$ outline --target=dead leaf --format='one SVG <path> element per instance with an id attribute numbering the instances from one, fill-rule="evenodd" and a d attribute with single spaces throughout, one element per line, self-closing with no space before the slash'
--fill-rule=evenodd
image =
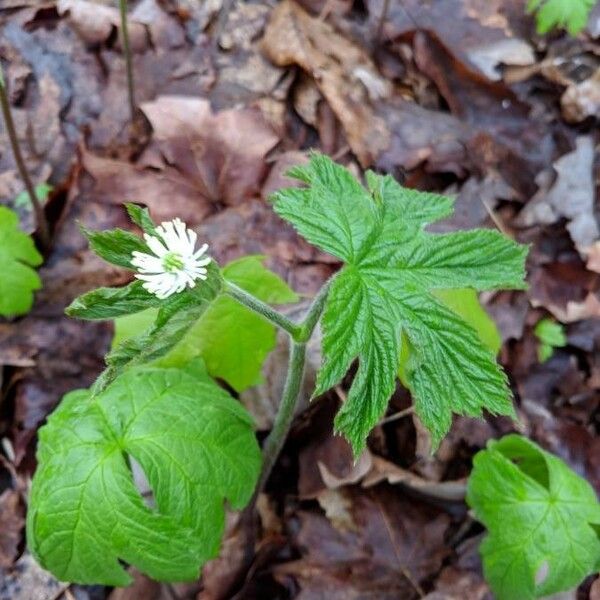
<path id="1" fill-rule="evenodd" d="M 433 80 L 454 115 L 470 125 L 469 154 L 472 161 L 485 173 L 491 169 L 498 171 L 509 185 L 527 195 L 535 189 L 532 183 L 533 177 L 549 163 L 555 144 L 546 124 L 531 118 L 529 106 L 520 100 L 516 94 L 502 82 L 492 81 L 456 58 L 439 38 L 430 33 L 416 32 L 414 38 L 415 60 L 420 69 Z"/>
<path id="2" fill-rule="evenodd" d="M 445 0 L 441 2 L 422 2 L 422 0 L 404 0 L 401 4 L 389 3 L 381 34 L 385 40 L 395 40 L 415 31 L 431 31 L 447 45 L 455 56 L 472 67 L 478 67 L 477 57 L 482 48 L 502 47 L 504 43 L 515 49 L 514 42 L 506 41 L 515 39 L 520 42 L 528 37 L 527 20 L 524 15 L 522 0 Z M 386 3 L 382 0 L 368 0 L 369 20 L 373 27 L 378 27 Z"/>
<path id="3" fill-rule="evenodd" d="M 19 493 L 10 489 L 6 489 L 0 496 L 0 569 L 4 568 L 6 569 L 12 566 L 17 556 L 18 550 L 22 537 L 22 531 L 24 524 L 24 510 L 20 500 Z"/>
<path id="4" fill-rule="evenodd" d="M 590 246 L 588 253 L 586 266 L 588 270 L 600 273 L 600 239 Z"/>
<path id="5" fill-rule="evenodd" d="M 188 185 L 207 200 L 214 203 L 221 202 L 227 205 L 237 205 L 258 194 L 266 172 L 265 155 L 277 144 L 278 138 L 258 111 L 251 109 L 235 109 L 212 113 L 209 102 L 203 99 L 172 96 L 163 96 L 152 102 L 144 103 L 141 107 L 152 125 L 156 142 L 168 165 L 172 165 L 189 181 Z"/>
<path id="6" fill-rule="evenodd" d="M 498 65 L 526 66 L 534 64 L 536 60 L 532 46 L 524 40 L 515 38 L 506 38 L 493 42 L 474 47 L 469 50 L 467 55 L 471 62 L 490 80 L 498 80 L 502 79 L 502 74 L 498 69 Z"/>
<path id="7" fill-rule="evenodd" d="M 561 97 L 561 104 L 563 115 L 566 121 L 573 123 L 578 123 L 589 117 L 597 117 L 600 113 L 600 67 L 591 77 L 579 83 L 573 83 L 567 88 Z"/>
<path id="8" fill-rule="evenodd" d="M 339 531 L 357 531 L 358 529 L 350 511 L 352 504 L 351 500 L 347 497 L 343 490 L 335 489 L 327 489 L 319 492 L 316 498 L 320 506 L 324 511 L 327 518 L 332 525 Z"/>
<path id="9" fill-rule="evenodd" d="M 401 484 L 412 490 L 441 501 L 460 502 L 464 501 L 466 490 L 465 481 L 430 481 L 389 461 L 377 456 L 372 456 L 372 468 L 366 475 L 362 482 L 362 487 L 369 488 L 385 480 L 392 485 Z"/>
<path id="10" fill-rule="evenodd" d="M 144 169 L 124 161 L 102 158 L 85 151 L 82 157 L 83 168 L 94 178 L 94 185 L 88 195 L 90 200 L 121 206 L 126 202 L 140 202 L 148 206 L 155 220 L 161 222 L 178 216 L 190 225 L 197 224 L 212 211 L 204 189 L 198 189 L 194 181 L 189 179 L 177 169 L 167 164 L 162 164 L 160 169 Z"/>
<path id="11" fill-rule="evenodd" d="M 376 493 L 366 493 L 350 488 L 343 492 L 350 505 L 346 507 L 356 527 L 338 529 L 324 516 L 316 512 L 302 511 L 298 513 L 300 528 L 293 542 L 302 556 L 301 560 L 276 566 L 277 577 L 294 575 L 302 589 L 301 598 L 314 599 L 325 597 L 338 599 L 413 598 L 420 592 L 419 582 L 436 572 L 448 551 L 444 546 L 443 537 L 450 519 L 444 514 L 421 505 L 417 506 L 386 487 L 378 487 Z"/>
<path id="12" fill-rule="evenodd" d="M 557 174 L 555 182 L 549 190 L 542 190 L 531 199 L 520 214 L 517 222 L 522 226 L 529 227 L 535 224 L 549 224 L 557 222 L 561 218 L 569 219 L 567 228 L 581 256 L 587 255 L 588 250 L 600 237 L 600 231 L 594 213 L 594 198 L 595 194 L 593 177 L 594 145 L 593 137 L 581 136 L 576 139 L 576 147 L 573 151 L 562 156 L 553 164 Z"/>
<path id="13" fill-rule="evenodd" d="M 113 28 L 120 29 L 121 20 L 118 8 L 87 0 L 57 0 L 57 10 L 60 15 L 68 14 L 68 18 L 86 43 L 94 45 L 105 42 L 111 34 Z M 132 50 L 137 51 L 143 50 L 146 44 L 146 32 L 144 26 L 132 20 L 128 20 L 128 28 Z"/>
<path id="14" fill-rule="evenodd" d="M 51 575 L 42 569 L 31 555 L 27 551 L 18 561 L 12 570 L 4 573 L 0 572 L 0 598 L 6 598 L 12 600 L 46 600 L 60 597 L 64 591 L 68 588 L 68 584 L 60 583 Z"/>
<path id="15" fill-rule="evenodd" d="M 381 77 L 372 61 L 360 47 L 345 39 L 327 23 L 311 16 L 291 0 L 283 0 L 273 11 L 263 39 L 263 48 L 269 58 L 279 66 L 298 65 L 313 78 L 317 86 L 342 124 L 349 144 L 363 166 L 371 165 L 378 155 L 388 147 L 390 138 L 385 122 L 373 109 L 372 102 L 390 96 L 392 91 L 391 84 Z"/>

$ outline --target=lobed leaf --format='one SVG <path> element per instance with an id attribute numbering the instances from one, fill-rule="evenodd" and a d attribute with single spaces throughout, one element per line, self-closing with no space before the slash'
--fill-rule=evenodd
<path id="1" fill-rule="evenodd" d="M 600 567 L 600 540 L 598 536 L 600 521 L 600 505 L 590 484 L 572 471 L 559 459 L 525 438 L 517 435 L 508 435 L 498 441 L 489 441 L 487 449 L 479 452 L 474 459 L 474 467 L 468 482 L 467 500 L 479 520 L 486 526 L 488 533 L 480 547 L 485 575 L 498 600 L 530 600 L 574 588 L 587 576 Z"/>
<path id="2" fill-rule="evenodd" d="M 490 351 L 463 318 L 440 303 L 433 293 L 439 289 L 468 288 L 473 291 L 506 287 L 522 289 L 527 248 L 489 229 L 433 235 L 425 230 L 426 225 L 450 215 L 453 201 L 442 196 L 405 189 L 391 178 L 367 173 L 368 190 L 364 189 L 347 170 L 322 155 L 313 155 L 309 165 L 294 169 L 290 174 L 308 184 L 308 188 L 282 190 L 274 195 L 275 211 L 291 223 L 306 239 L 343 260 L 346 264 L 332 284 L 323 315 L 323 364 L 318 377 L 316 394 L 321 393 L 341 380 L 355 358 L 359 359 L 359 367 L 345 403 L 336 417 L 336 430 L 348 437 L 356 454 L 362 450 L 369 432 L 383 415 L 394 388 L 399 365 L 414 396 L 416 412 L 431 432 L 435 446 L 450 428 L 453 413 L 480 416 L 486 410 L 495 414 L 514 415 L 505 376 Z"/>
<path id="3" fill-rule="evenodd" d="M 224 525 L 224 500 L 235 509 L 243 508 L 251 496 L 259 474 L 261 459 L 250 417 L 242 407 L 198 369 L 191 370 L 140 368 L 127 371 L 96 397 L 83 389 L 69 393 L 39 432 L 38 467 L 32 484 L 27 523 L 28 546 L 42 565 L 62 581 L 122 586 L 132 581 L 121 562 L 129 563 L 156 579 L 170 581 L 195 580 L 202 564 L 217 554 Z M 152 489 L 155 507 L 148 507 L 135 486 L 130 466 L 132 458 L 141 465 Z"/>

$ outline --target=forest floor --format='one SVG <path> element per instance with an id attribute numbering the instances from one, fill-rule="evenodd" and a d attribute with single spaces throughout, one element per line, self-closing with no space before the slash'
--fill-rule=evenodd
<path id="1" fill-rule="evenodd" d="M 1 0 L 0 49 L 14 113 L 34 182 L 53 186 L 45 206 L 55 237 L 41 272 L 43 287 L 29 316 L 0 324 L 0 599 L 222 599 L 238 589 L 238 598 L 327 600 L 482 600 L 490 598 L 477 551 L 484 530 L 469 515 L 463 495 L 473 456 L 490 439 L 516 429 L 558 455 L 600 491 L 600 231 L 598 226 L 600 77 L 600 4 L 593 12 L 587 29 L 575 39 L 561 33 L 539 36 L 522 0 L 281 0 L 142 0 L 131 3 L 130 20 L 138 114 L 131 124 L 116 2 L 83 0 Z M 245 254 L 260 254 L 298 292 L 310 297 L 339 265 L 330 257 L 308 246 L 271 211 L 266 197 L 285 183 L 284 170 L 305 159 L 309 148 L 319 149 L 358 173 L 367 167 L 392 174 L 409 187 L 456 195 L 456 214 L 442 229 L 495 227 L 530 246 L 527 291 L 486 293 L 480 299 L 497 324 L 503 341 L 500 359 L 509 376 L 520 420 L 458 418 L 436 455 L 430 456 L 428 436 L 410 415 L 382 422 L 370 437 L 369 448 L 355 465 L 345 441 L 332 435 L 332 417 L 348 382 L 301 411 L 260 504 L 261 532 L 251 568 L 240 576 L 241 542 L 233 518 L 221 557 L 205 567 L 202 581 L 167 587 L 138 574 L 133 587 L 115 590 L 61 585 L 37 569 L 24 546 L 25 493 L 35 466 L 36 431 L 66 391 L 89 386 L 101 370 L 112 335 L 111 324 L 69 320 L 62 312 L 74 297 L 94 287 L 124 284 L 130 276 L 93 255 L 78 228 L 130 227 L 121 203 L 128 200 L 146 204 L 157 222 L 179 216 L 198 231 L 221 264 Z M 0 130 L 0 201 L 19 210 L 25 230 L 35 228 L 5 133 Z M 280 383 L 272 375 L 285 356 L 278 346 L 268 364 L 265 385 L 241 398 L 256 417 L 262 437 L 270 428 Z M 540 364 L 534 326 L 547 316 L 563 324 L 568 342 Z M 591 578 L 563 598 L 600 599 L 600 585 Z M 410 395 L 399 388 L 391 401 L 389 416 L 410 406 Z M 309 378 L 318 364 L 318 348 L 310 357 Z"/>

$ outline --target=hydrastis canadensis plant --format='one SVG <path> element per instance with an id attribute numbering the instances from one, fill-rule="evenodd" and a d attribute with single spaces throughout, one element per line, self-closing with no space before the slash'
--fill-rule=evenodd
<path id="1" fill-rule="evenodd" d="M 270 305 L 295 302 L 299 297 L 256 256 L 244 257 L 221 267 L 207 254 L 208 246 L 178 218 L 157 226 L 146 210 L 129 203 L 127 210 L 144 237 L 122 230 L 84 231 L 93 250 L 108 262 L 133 271 L 133 281 L 124 287 L 95 289 L 74 300 L 66 312 L 74 318 L 116 320 L 115 342 L 106 358 L 106 368 L 90 389 L 70 392 L 39 432 L 38 467 L 32 485 L 27 527 L 29 547 L 42 565 L 64 581 L 125 586 L 131 579 L 123 565 L 132 565 L 156 579 L 171 581 L 195 579 L 202 564 L 217 554 L 224 525 L 224 507 L 252 509 L 289 431 L 303 375 L 307 343 L 319 322 L 322 329 L 322 363 L 313 395 L 315 399 L 340 382 L 356 361 L 358 365 L 347 398 L 335 417 L 334 430 L 348 440 L 358 458 L 400 380 L 411 391 L 416 415 L 429 431 L 434 450 L 451 427 L 453 415 L 515 414 L 506 377 L 494 358 L 500 341 L 476 302 L 475 291 L 524 287 L 526 248 L 496 231 L 484 229 L 433 234 L 426 227 L 452 214 L 451 198 L 404 188 L 391 177 L 367 171 L 364 187 L 349 171 L 321 154 L 312 154 L 309 163 L 288 172 L 303 185 L 281 190 L 272 197 L 273 209 L 307 241 L 339 259 L 343 265 L 314 298 L 302 322 L 293 321 Z M 536 544 L 541 531 L 530 522 L 511 536 L 507 533 L 529 519 L 526 502 L 553 503 L 552 519 L 542 525 L 553 528 L 560 518 L 569 518 L 590 541 L 598 515 L 590 490 L 578 482 L 577 498 L 565 497 L 558 477 L 575 477 L 566 467 L 528 442 L 494 444 L 479 457 L 468 497 L 478 516 L 491 532 L 484 546 L 485 569 L 501 598 L 530 598 L 535 584 L 526 579 L 526 591 L 502 577 L 528 556 L 525 575 L 528 579 L 545 557 L 550 568 L 549 582 L 538 589 L 551 592 L 586 575 L 594 566 L 592 545 L 585 560 L 562 567 L 548 554 L 564 547 Z M 250 415 L 213 377 L 240 391 L 260 381 L 261 363 L 274 346 L 276 327 L 287 334 L 291 348 L 286 381 L 272 430 L 260 451 Z M 148 506 L 135 486 L 131 469 L 135 463 L 144 471 L 153 493 L 153 504 Z M 511 461 L 524 456 L 518 467 Z"/>

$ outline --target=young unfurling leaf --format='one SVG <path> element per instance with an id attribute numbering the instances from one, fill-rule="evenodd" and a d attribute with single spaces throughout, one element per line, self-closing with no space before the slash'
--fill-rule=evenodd
<path id="1" fill-rule="evenodd" d="M 486 526 L 488 533 L 480 548 L 485 575 L 498 600 L 531 600 L 574 588 L 587 576 L 600 567 L 600 505 L 590 484 L 568 468 L 562 461 L 521 436 L 509 435 L 498 441 L 490 441 L 486 450 L 481 451 L 474 457 L 474 468 L 469 479 L 467 501 L 475 512 L 475 516 Z"/>
<path id="2" fill-rule="evenodd" d="M 7 317 L 25 314 L 30 310 L 33 302 L 33 292 L 41 287 L 41 281 L 33 267 L 41 265 L 42 257 L 36 249 L 32 239 L 20 230 L 18 225 L 19 221 L 17 214 L 4 206 L 0 206 L 0 263 L 2 267 L 2 273 L 0 277 L 0 315 Z"/>
<path id="3" fill-rule="evenodd" d="M 477 290 L 524 287 L 524 262 L 528 249 L 492 230 L 478 230 L 435 235 L 424 230 L 426 225 L 449 215 L 452 203 L 448 198 L 404 189 L 391 178 L 367 173 L 368 190 L 362 187 L 347 170 L 322 155 L 313 155 L 308 166 L 294 168 L 289 174 L 306 183 L 309 187 L 285 189 L 274 194 L 275 211 L 293 225 L 307 240 L 344 261 L 345 265 L 333 281 L 323 316 L 323 364 L 318 377 L 316 394 L 322 393 L 340 381 L 355 358 L 359 357 L 359 368 L 347 398 L 336 418 L 336 429 L 347 437 L 357 454 L 364 446 L 367 435 L 383 414 L 394 388 L 402 342 L 410 344 L 411 358 L 406 368 L 408 383 L 414 397 L 416 412 L 430 431 L 436 446 L 451 426 L 452 413 L 481 416 L 484 409 L 497 414 L 513 414 L 506 378 L 490 351 L 481 342 L 473 329 L 432 294 L 433 289 L 471 288 Z"/>
<path id="4" fill-rule="evenodd" d="M 122 586 L 132 580 L 119 561 L 125 561 L 158 580 L 177 581 L 197 579 L 200 565 L 217 554 L 224 525 L 224 501 L 228 501 L 234 509 L 241 509 L 251 497 L 262 462 L 250 418 L 243 408 L 205 374 L 195 370 L 145 368 L 128 370 L 96 397 L 83 389 L 69 393 L 39 433 L 38 466 L 31 490 L 27 529 L 29 547 L 43 566 L 63 581 Z M 134 484 L 130 466 L 130 457 L 142 466 L 151 487 L 156 508 L 148 508 Z"/>

